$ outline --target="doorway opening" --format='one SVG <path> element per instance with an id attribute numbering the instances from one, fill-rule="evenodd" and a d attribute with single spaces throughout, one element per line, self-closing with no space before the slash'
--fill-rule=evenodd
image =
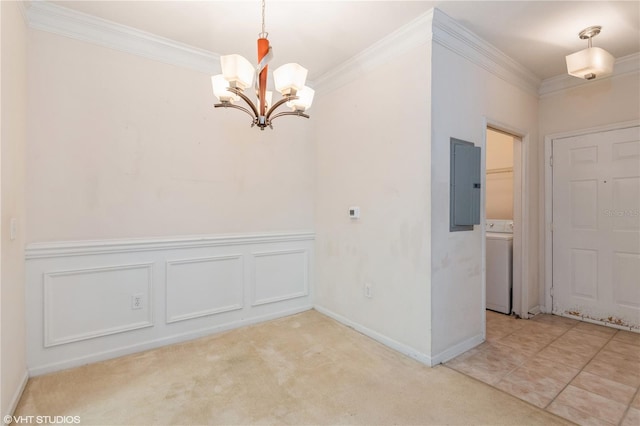
<path id="1" fill-rule="evenodd" d="M 526 138 L 510 130 L 489 123 L 486 128 L 485 151 L 484 201 L 485 205 L 484 241 L 485 273 L 485 308 L 506 314 L 513 314 L 521 318 L 528 318 L 528 291 L 525 280 L 525 255 L 526 247 L 524 243 L 526 230 L 524 173 L 525 169 L 523 142 Z"/>

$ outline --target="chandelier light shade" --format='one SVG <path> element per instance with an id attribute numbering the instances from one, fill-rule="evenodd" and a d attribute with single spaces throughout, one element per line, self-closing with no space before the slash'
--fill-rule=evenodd
<path id="1" fill-rule="evenodd" d="M 613 68 L 615 59 L 611 54 L 602 48 L 592 47 L 592 38 L 599 34 L 601 30 L 601 26 L 594 26 L 585 29 L 578 34 L 581 39 L 588 39 L 588 48 L 566 56 L 566 61 L 568 74 L 582 79 L 590 80 L 609 75 L 613 72 Z"/>
<path id="2" fill-rule="evenodd" d="M 258 37 L 258 64 L 255 68 L 247 59 L 237 54 L 225 55 L 220 57 L 222 74 L 212 76 L 213 93 L 220 103 L 214 105 L 215 109 L 221 107 L 238 109 L 252 116 L 252 127 L 256 126 L 262 130 L 266 127 L 272 128 L 272 121 L 281 116 L 292 115 L 309 118 L 305 111 L 309 109 L 313 101 L 314 91 L 305 85 L 308 70 L 296 63 L 289 63 L 281 66 L 274 71 L 273 76 L 275 88 L 283 97 L 273 105 L 272 101 L 273 92 L 267 90 L 268 64 L 273 55 L 265 30 L 265 1 L 262 0 L 262 31 Z M 243 92 L 253 86 L 255 90 L 257 102 L 256 104 Z M 285 103 L 292 111 L 274 112 Z M 248 107 L 235 105 L 241 99 Z"/>
<path id="3" fill-rule="evenodd" d="M 297 94 L 298 99 L 287 102 L 287 106 L 291 108 L 296 111 L 300 111 L 304 112 L 311 106 L 315 92 L 311 87 L 304 86 Z"/>
<path id="4" fill-rule="evenodd" d="M 255 71 L 254 67 L 252 65 L 247 59 L 240 55 L 236 54 L 221 56 L 220 60 L 222 71 L 222 75 L 224 78 L 231 86 L 244 90 L 252 85 Z"/>

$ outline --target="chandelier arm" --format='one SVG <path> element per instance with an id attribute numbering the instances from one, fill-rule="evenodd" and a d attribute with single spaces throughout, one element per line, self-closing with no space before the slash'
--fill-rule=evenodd
<path id="1" fill-rule="evenodd" d="M 250 107 L 253 112 L 255 118 L 259 117 L 259 113 L 256 106 L 253 103 L 240 89 L 236 88 L 231 88 L 231 87 L 227 89 L 237 95 L 247 103 Z"/>
<path id="2" fill-rule="evenodd" d="M 298 116 L 306 118 L 310 118 L 310 116 L 302 112 L 297 111 L 293 111 L 289 112 L 283 112 L 276 114 L 272 117 L 270 119 L 271 122 L 277 118 L 281 116 L 286 116 L 291 115 Z"/>
<path id="3" fill-rule="evenodd" d="M 299 98 L 296 96 L 286 95 L 285 97 L 281 99 L 272 106 L 268 111 L 266 117 L 268 120 L 275 110 L 283 104 L 289 101 L 294 100 Z"/>
<path id="4" fill-rule="evenodd" d="M 246 108 L 226 102 L 224 103 L 215 104 L 214 107 L 217 108 L 221 107 L 228 108 L 232 108 L 237 109 L 243 111 L 248 114 L 251 118 L 255 120 L 256 117 L 251 113 L 251 111 Z"/>

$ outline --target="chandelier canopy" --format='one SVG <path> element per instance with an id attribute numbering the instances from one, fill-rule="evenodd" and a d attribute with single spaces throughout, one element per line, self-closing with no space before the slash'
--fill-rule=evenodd
<path id="1" fill-rule="evenodd" d="M 221 62 L 222 74 L 212 76 L 213 93 L 219 101 L 214 107 L 234 108 L 245 112 L 252 117 L 252 127 L 256 126 L 262 130 L 266 127 L 273 128 L 272 121 L 276 118 L 287 115 L 292 115 L 309 118 L 305 112 L 310 108 L 314 95 L 314 90 L 305 85 L 308 70 L 296 63 L 289 63 L 281 66 L 273 72 L 273 77 L 275 88 L 283 97 L 276 102 L 272 103 L 273 92 L 267 90 L 268 64 L 274 55 L 268 40 L 268 34 L 265 30 L 265 0 L 262 0 L 262 31 L 258 36 L 257 44 L 258 50 L 258 64 L 255 68 L 247 59 L 237 54 L 221 56 Z M 253 86 L 256 90 L 257 105 L 244 94 L 245 90 Z M 281 105 L 286 104 L 292 110 L 274 113 Z M 249 108 L 233 104 L 241 99 L 247 104 Z"/>

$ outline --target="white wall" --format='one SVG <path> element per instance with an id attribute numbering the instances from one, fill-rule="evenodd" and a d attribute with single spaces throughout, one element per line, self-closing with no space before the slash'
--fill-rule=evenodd
<path id="1" fill-rule="evenodd" d="M 312 308 L 314 196 L 315 161 L 309 120 L 286 116 L 273 122 L 276 130 L 251 128 L 249 116 L 234 110 L 214 109 L 210 75 L 46 32 L 29 30 L 28 75 L 27 215 L 27 299 L 28 361 L 31 374 L 39 374 L 167 344 Z M 131 299 L 141 294 L 144 308 L 133 310 Z"/>
<path id="2" fill-rule="evenodd" d="M 539 233 L 540 249 L 539 276 L 544 278 L 545 266 L 545 258 L 543 250 L 545 243 L 545 189 L 544 176 L 545 163 L 544 152 L 544 138 L 549 135 L 580 130 L 622 122 L 640 119 L 640 75 L 638 71 L 605 79 L 588 82 L 579 86 L 542 96 L 539 103 L 539 142 L 537 148 L 540 161 L 538 165 L 540 180 Z M 541 285 L 537 294 L 531 296 L 538 297 L 540 305 L 545 305 L 545 287 Z M 640 69 L 640 64 L 636 64 L 635 69 Z M 551 306 L 546 306 L 547 311 L 551 310 Z M 640 58 L 636 57 L 636 63 Z"/>
<path id="3" fill-rule="evenodd" d="M 429 343 L 430 208 L 429 197 L 430 45 L 424 43 L 367 72 L 362 71 L 356 80 L 318 98 L 314 103 L 317 167 L 316 217 L 316 305 L 361 330 L 405 352 L 422 359 L 430 352 Z M 347 216 L 349 206 L 360 206 L 361 218 L 354 221 Z M 364 297 L 364 283 L 371 283 L 372 298 Z M 398 91 L 397 85 L 403 86 L 402 96 L 389 96 L 387 90 Z"/>
<path id="4" fill-rule="evenodd" d="M 488 129 L 486 143 L 486 162 L 485 209 L 487 219 L 513 219 L 514 201 L 514 176 L 513 172 L 514 160 L 514 136 Z"/>
<path id="5" fill-rule="evenodd" d="M 260 131 L 250 127 L 250 118 L 240 111 L 213 109 L 214 102 L 209 75 L 91 44 L 32 29 L 30 33 L 29 66 L 29 141 L 27 155 L 28 178 L 27 185 L 28 242 L 144 237 L 176 235 L 246 233 L 313 229 L 314 159 L 309 136 L 310 122 L 294 116 L 277 119 L 273 130 Z"/>
<path id="6" fill-rule="evenodd" d="M 544 137 L 552 134 L 578 130 L 637 119 L 640 115 L 640 76 L 639 72 L 635 72 L 602 80 L 595 80 L 579 86 L 551 94 L 542 96 L 539 103 L 540 139 L 539 148 L 544 149 L 543 143 Z M 635 69 L 640 68 L 639 64 Z"/>
<path id="7" fill-rule="evenodd" d="M 538 99 L 536 95 L 509 83 L 435 41 L 433 45 L 432 68 L 431 212 L 432 280 L 431 284 L 432 328 L 432 353 L 435 358 L 455 347 L 464 347 L 466 342 L 473 342 L 482 337 L 484 330 L 484 283 L 483 244 L 481 226 L 476 226 L 473 231 L 449 232 L 449 165 L 450 137 L 470 141 L 479 146 L 484 144 L 486 129 L 485 119 L 503 124 L 531 135 L 531 140 L 537 140 L 537 125 Z M 528 210 L 535 213 L 537 208 L 536 151 L 525 147 L 525 155 L 529 172 L 527 176 L 531 198 Z M 529 261 L 532 266 L 537 264 L 537 243 L 536 239 L 537 219 L 534 215 L 528 225 L 533 237 L 529 243 Z M 537 286 L 537 269 L 533 267 L 528 278 L 531 285 Z"/>
<path id="8" fill-rule="evenodd" d="M 1 51 L 0 112 L 1 143 L 0 148 L 0 188 L 1 198 L 0 255 L 1 271 L 0 275 L 1 349 L 0 357 L 1 371 L 0 397 L 1 401 L 0 412 L 4 415 L 12 413 L 27 378 L 25 335 L 24 267 L 25 219 L 24 193 L 25 187 L 25 165 L 27 85 L 26 77 L 27 53 L 26 27 L 23 18 L 16 2 L 2 1 L 0 5 Z M 10 239 L 10 218 L 17 219 L 18 230 L 15 241 Z"/>

